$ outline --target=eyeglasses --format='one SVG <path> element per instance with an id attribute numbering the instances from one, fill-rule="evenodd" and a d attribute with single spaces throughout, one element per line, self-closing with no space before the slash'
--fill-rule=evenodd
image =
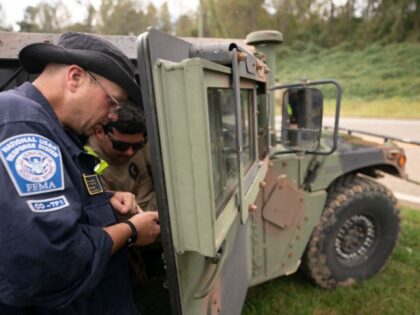
<path id="1" fill-rule="evenodd" d="M 139 141 L 141 142 L 131 143 L 125 142 L 114 139 L 109 133 L 110 132 L 105 131 L 105 133 L 108 138 L 112 144 L 113 149 L 119 151 L 124 152 L 128 150 L 131 147 L 133 151 L 137 151 L 142 149 L 145 145 L 147 142 L 147 140 Z"/>
<path id="2" fill-rule="evenodd" d="M 87 71 L 88 74 L 90 75 L 97 85 L 99 85 L 101 88 L 105 93 L 109 99 L 109 102 L 112 107 L 113 107 L 113 111 L 116 112 L 120 110 L 123 106 L 124 105 L 115 98 L 115 97 L 110 94 L 100 82 L 91 72 Z"/>

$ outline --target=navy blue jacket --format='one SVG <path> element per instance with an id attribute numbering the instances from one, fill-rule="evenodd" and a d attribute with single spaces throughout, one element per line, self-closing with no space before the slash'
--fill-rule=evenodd
<path id="1" fill-rule="evenodd" d="M 127 253 L 125 248 L 111 256 L 112 240 L 102 227 L 116 223 L 116 218 L 105 193 L 97 193 L 97 189 L 89 176 L 93 174 L 94 158 L 84 152 L 75 135 L 64 130 L 48 102 L 31 83 L 26 83 L 16 89 L 0 93 L 0 289 L 0 314 L 128 314 L 137 314 L 130 287 Z"/>

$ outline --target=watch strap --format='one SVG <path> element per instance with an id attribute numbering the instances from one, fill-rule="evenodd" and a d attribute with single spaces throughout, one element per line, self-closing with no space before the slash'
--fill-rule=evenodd
<path id="1" fill-rule="evenodd" d="M 136 242 L 137 238 L 138 235 L 137 230 L 135 226 L 131 221 L 127 220 L 128 221 L 121 222 L 126 224 L 130 227 L 131 231 L 131 234 L 127 241 L 127 245 L 130 247 L 131 246 Z"/>

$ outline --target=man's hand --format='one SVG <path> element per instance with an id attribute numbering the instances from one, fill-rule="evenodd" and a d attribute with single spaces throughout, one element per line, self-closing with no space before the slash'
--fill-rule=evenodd
<path id="1" fill-rule="evenodd" d="M 160 229 L 158 213 L 154 211 L 149 212 L 143 212 L 135 215 L 129 220 L 136 226 L 138 235 L 135 245 L 140 246 L 147 245 L 154 242 L 160 233 Z"/>
<path id="2" fill-rule="evenodd" d="M 110 202 L 113 208 L 121 215 L 133 215 L 143 211 L 141 209 L 138 205 L 134 194 L 127 192 L 115 192 L 111 199 L 110 198 Z"/>

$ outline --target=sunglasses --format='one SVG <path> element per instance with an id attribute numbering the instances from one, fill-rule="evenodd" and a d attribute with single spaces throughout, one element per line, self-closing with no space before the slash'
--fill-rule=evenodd
<path id="1" fill-rule="evenodd" d="M 124 105 L 115 98 L 115 97 L 110 94 L 107 90 L 100 82 L 91 72 L 87 71 L 87 73 L 91 76 L 94 81 L 104 92 L 107 96 L 109 100 L 110 105 L 111 105 L 114 112 L 116 112 L 120 110 L 123 106 Z"/>
<path id="2" fill-rule="evenodd" d="M 109 133 L 110 132 L 105 132 L 107 137 L 110 141 L 112 144 L 113 149 L 119 151 L 124 152 L 128 150 L 131 147 L 133 151 L 137 151 L 142 149 L 145 145 L 147 142 L 147 140 L 142 141 L 134 143 L 130 143 L 117 140 L 112 137 Z"/>

